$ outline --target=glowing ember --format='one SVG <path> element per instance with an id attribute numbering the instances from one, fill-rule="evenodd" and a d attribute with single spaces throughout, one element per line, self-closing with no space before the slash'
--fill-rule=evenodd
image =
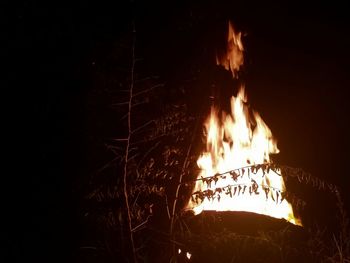
<path id="1" fill-rule="evenodd" d="M 186 208 L 199 215 L 203 210 L 224 211 L 243 211 L 252 212 L 278 218 L 283 218 L 296 225 L 302 225 L 299 219 L 295 218 L 291 204 L 284 198 L 285 186 L 281 172 L 277 169 L 269 169 L 270 154 L 277 154 L 279 150 L 270 130 L 256 111 L 250 116 L 247 104 L 247 99 L 243 86 L 235 97 L 231 97 L 231 114 L 224 113 L 219 116 L 219 110 L 213 107 L 209 116 L 205 123 L 207 147 L 196 162 L 201 170 L 197 178 L 193 194 Z M 229 63 L 232 73 L 239 68 L 240 64 L 235 62 L 234 56 L 243 49 L 239 34 L 235 36 L 232 26 L 229 23 L 229 42 L 233 38 L 234 48 L 228 50 L 228 54 L 220 64 Z M 238 61 L 243 62 L 243 56 L 241 51 Z"/>
<path id="2" fill-rule="evenodd" d="M 191 259 L 192 255 L 190 252 L 186 252 L 186 255 L 187 259 Z M 178 249 L 178 254 L 181 254 L 182 253 L 181 249 Z"/>

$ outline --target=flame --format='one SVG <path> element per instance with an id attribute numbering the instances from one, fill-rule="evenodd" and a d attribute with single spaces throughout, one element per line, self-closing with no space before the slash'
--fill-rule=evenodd
<path id="1" fill-rule="evenodd" d="M 200 169 L 192 196 L 186 208 L 192 210 L 196 215 L 205 210 L 222 211 L 244 211 L 256 213 L 278 218 L 283 218 L 296 225 L 301 225 L 301 221 L 294 216 L 292 205 L 285 198 L 285 185 L 280 169 L 268 169 L 270 163 L 270 154 L 276 154 L 280 152 L 269 128 L 257 112 L 250 114 L 244 87 L 242 85 L 236 97 L 232 96 L 231 101 L 231 112 L 228 114 L 224 112 L 219 117 L 219 110 L 213 106 L 204 126 L 206 133 L 206 149 L 197 160 L 197 164 Z M 229 25 L 229 49 L 225 60 L 220 62 L 226 69 L 230 69 L 233 75 L 243 62 L 243 46 L 241 42 L 240 33 L 236 35 L 230 22 Z"/>
<path id="2" fill-rule="evenodd" d="M 242 65 L 243 65 L 244 60 L 243 55 L 243 50 L 244 52 L 243 45 L 241 39 L 241 33 L 240 31 L 237 35 L 234 30 L 231 22 L 229 22 L 228 36 L 227 41 L 227 49 L 225 54 L 221 57 L 216 56 L 216 64 L 219 65 L 223 66 L 226 70 L 230 70 L 232 73 L 233 77 L 237 76 L 237 73 Z"/>

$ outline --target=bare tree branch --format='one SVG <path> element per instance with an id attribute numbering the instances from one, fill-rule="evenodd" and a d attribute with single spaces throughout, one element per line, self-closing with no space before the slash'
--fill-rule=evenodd
<path id="1" fill-rule="evenodd" d="M 154 79 L 159 79 L 159 76 L 149 76 L 151 77 L 147 77 L 140 79 L 135 80 L 135 83 L 143 82 L 144 81 Z"/>
<path id="2" fill-rule="evenodd" d="M 140 228 L 146 224 L 151 216 L 150 214 L 145 221 L 141 223 L 137 226 L 135 227 L 130 231 L 135 232 L 139 230 L 140 230 Z"/>
<path id="3" fill-rule="evenodd" d="M 131 131 L 132 134 L 134 134 L 138 131 L 142 129 L 152 123 L 154 123 L 154 120 L 150 120 L 152 121 L 149 121 L 142 125 L 138 127 Z"/>
<path id="4" fill-rule="evenodd" d="M 140 166 L 147 156 L 160 144 L 160 141 L 158 142 L 153 146 L 144 154 L 142 158 L 139 162 L 137 166 L 137 169 L 136 170 L 138 171 Z"/>
<path id="5" fill-rule="evenodd" d="M 114 103 L 110 105 L 112 106 L 120 106 L 127 105 L 130 103 L 128 102 L 122 102 L 118 103 Z"/>
<path id="6" fill-rule="evenodd" d="M 131 105 L 132 109 L 133 108 L 137 106 L 145 104 L 149 102 L 148 100 L 144 100 L 144 101 L 137 103 Z"/>
<path id="7" fill-rule="evenodd" d="M 119 139 L 111 139 L 114 141 L 128 141 L 128 138 L 121 138 Z"/>
<path id="8" fill-rule="evenodd" d="M 167 214 L 170 221 L 171 217 L 169 206 L 167 194 L 165 194 L 165 199 Z"/>
<path id="9" fill-rule="evenodd" d="M 165 85 L 163 84 L 158 84 L 156 85 L 155 85 L 152 87 L 141 91 L 134 94 L 134 97 L 138 96 L 151 91 L 152 90 L 158 87 L 162 87 Z"/>
<path id="10" fill-rule="evenodd" d="M 174 222 L 175 215 L 177 202 L 181 185 L 182 185 L 183 176 L 185 173 L 185 169 L 187 169 L 189 158 L 193 143 L 196 136 L 196 132 L 198 125 L 199 121 L 197 121 L 191 140 L 189 146 L 187 150 L 186 156 L 183 164 L 181 173 L 179 178 L 179 182 L 176 189 L 175 198 L 173 204 L 171 217 L 170 228 L 170 232 L 171 236 L 173 234 Z"/>
<path id="11" fill-rule="evenodd" d="M 128 164 L 130 160 L 129 154 L 130 152 L 130 144 L 132 132 L 131 121 L 131 115 L 133 95 L 134 81 L 135 59 L 135 50 L 136 36 L 135 25 L 133 25 L 133 33 L 132 54 L 131 77 L 129 97 L 128 106 L 128 112 L 127 116 L 128 124 L 128 134 L 126 143 L 125 154 L 124 168 L 123 181 L 123 188 L 125 202 L 127 213 L 127 221 L 129 229 L 130 240 L 133 257 L 134 262 L 137 262 L 134 240 L 132 228 L 131 216 L 131 212 L 129 203 L 127 178 L 128 172 Z"/>

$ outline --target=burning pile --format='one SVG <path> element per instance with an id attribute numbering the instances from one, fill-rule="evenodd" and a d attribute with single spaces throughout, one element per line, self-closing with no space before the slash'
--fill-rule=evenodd
<path id="1" fill-rule="evenodd" d="M 292 205 L 285 198 L 285 186 L 281 171 L 273 166 L 270 159 L 270 154 L 277 154 L 279 150 L 270 130 L 257 112 L 250 114 L 244 87 L 242 85 L 236 97 L 231 97 L 231 110 L 229 114 L 223 112 L 219 114 L 219 109 L 212 107 L 210 114 L 205 123 L 206 139 L 206 149 L 196 162 L 201 170 L 198 175 L 192 196 L 186 208 L 193 211 L 196 215 L 205 210 L 222 211 L 244 211 L 256 213 L 278 218 L 283 218 L 296 225 L 301 225 L 300 220 L 294 217 Z M 237 77 L 237 73 L 243 62 L 243 46 L 241 40 L 241 33 L 235 34 L 231 23 L 229 23 L 228 40 L 227 50 L 224 57 L 217 57 L 217 64 L 232 72 L 233 77 Z"/>

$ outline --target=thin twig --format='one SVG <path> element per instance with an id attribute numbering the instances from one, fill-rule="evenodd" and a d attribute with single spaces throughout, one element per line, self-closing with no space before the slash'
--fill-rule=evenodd
<path id="1" fill-rule="evenodd" d="M 111 139 L 114 141 L 126 141 L 129 139 L 127 138 L 119 138 L 121 139 L 115 138 L 117 139 Z"/>
<path id="2" fill-rule="evenodd" d="M 154 79 L 159 79 L 159 76 L 149 76 L 151 77 L 147 77 L 140 79 L 135 80 L 135 83 L 143 82 L 144 81 Z"/>
<path id="3" fill-rule="evenodd" d="M 153 120 L 149 121 L 138 127 L 131 131 L 132 135 L 133 134 L 142 129 L 150 124 L 155 122 L 156 121 Z"/>
<path id="4" fill-rule="evenodd" d="M 216 175 L 205 177 L 197 178 L 193 180 L 189 180 L 185 182 L 180 183 L 183 184 L 187 184 L 191 182 L 201 181 L 202 180 L 209 179 L 213 179 L 217 177 L 220 177 L 226 174 L 228 174 L 232 172 L 236 172 L 241 170 L 244 169 L 252 167 L 256 167 L 258 165 L 269 165 L 269 163 L 264 163 L 262 164 L 257 164 L 246 166 L 239 168 L 227 171 L 228 172 L 218 173 L 214 174 Z M 279 176 L 280 174 L 276 172 Z M 200 168 L 199 170 L 201 170 Z"/>
<path id="5" fill-rule="evenodd" d="M 163 84 L 159 84 L 152 86 L 152 87 L 141 91 L 134 94 L 134 98 L 135 97 L 148 92 L 158 87 L 162 87 L 165 85 Z"/>
<path id="6" fill-rule="evenodd" d="M 133 36 L 132 53 L 132 57 L 131 76 L 130 89 L 128 105 L 128 117 L 127 115 L 128 123 L 128 134 L 125 151 L 124 173 L 123 175 L 124 193 L 125 203 L 127 211 L 127 221 L 129 229 L 130 240 L 133 257 L 135 263 L 137 262 L 135 247 L 131 220 L 131 213 L 129 203 L 128 191 L 127 182 L 128 166 L 129 160 L 130 144 L 132 132 L 131 121 L 131 113 L 133 96 L 134 80 L 135 58 L 135 44 L 136 38 L 135 29 L 135 25 L 133 25 Z"/>
<path id="7" fill-rule="evenodd" d="M 142 105 L 150 102 L 148 100 L 144 100 L 144 101 L 137 103 L 136 103 L 130 106 L 133 108 L 137 106 Z"/>
<path id="8" fill-rule="evenodd" d="M 99 174 L 100 173 L 107 168 L 113 163 L 120 158 L 119 154 L 118 156 L 114 158 L 110 161 L 105 164 L 105 165 L 96 171 L 96 174 Z"/>
<path id="9" fill-rule="evenodd" d="M 186 155 L 182 168 L 179 179 L 179 182 L 176 189 L 174 202 L 173 203 L 171 218 L 170 227 L 170 234 L 172 235 L 173 233 L 174 221 L 176 209 L 177 202 L 179 194 L 179 191 L 182 184 L 183 175 L 185 174 L 185 169 L 187 168 L 187 164 L 194 140 L 196 136 L 196 132 L 198 125 L 199 121 L 197 121 L 191 140 Z"/>
<path id="10" fill-rule="evenodd" d="M 140 166 L 147 156 L 160 144 L 160 141 L 159 141 L 149 149 L 143 156 L 139 162 L 137 166 L 137 169 L 136 170 L 138 171 Z"/>
<path id="11" fill-rule="evenodd" d="M 147 223 L 149 219 L 151 216 L 152 215 L 149 215 L 146 220 L 135 227 L 130 231 L 135 232 L 138 230 Z"/>
<path id="12" fill-rule="evenodd" d="M 281 193 L 285 193 L 286 191 L 281 190 L 281 189 L 264 184 L 254 184 L 258 186 L 259 186 L 263 189 L 271 189 L 275 191 L 279 191 Z M 218 189 L 223 189 L 227 187 L 232 187 L 243 186 L 247 186 L 247 187 L 251 185 L 244 183 L 238 183 L 236 184 L 230 184 L 223 187 L 220 187 L 213 190 L 211 191 L 214 191 Z M 194 193 L 191 194 L 194 195 L 198 194 L 198 192 L 194 192 Z"/>
<path id="13" fill-rule="evenodd" d="M 119 103 L 114 103 L 110 105 L 112 106 L 119 106 L 128 105 L 128 102 L 121 102 Z"/>
<path id="14" fill-rule="evenodd" d="M 169 207 L 167 195 L 165 193 L 165 199 L 167 214 L 170 221 L 171 217 L 171 216 Z"/>

